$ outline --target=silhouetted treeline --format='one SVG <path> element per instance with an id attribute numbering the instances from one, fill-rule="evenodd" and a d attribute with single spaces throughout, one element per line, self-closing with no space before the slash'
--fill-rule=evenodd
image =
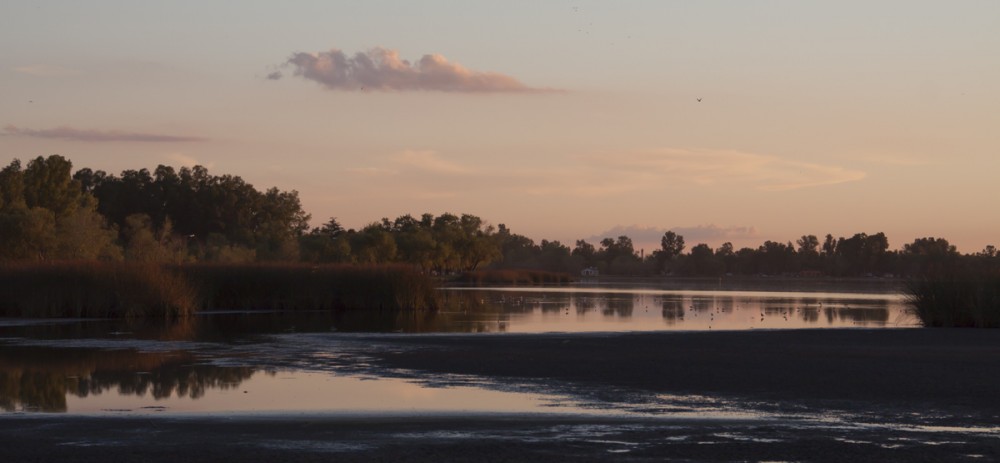
<path id="1" fill-rule="evenodd" d="M 175 169 L 160 165 L 152 174 L 146 169 L 125 171 L 119 176 L 85 168 L 71 175 L 72 164 L 60 155 L 32 159 L 25 168 L 16 159 L 0 172 L 0 260 L 90 259 L 177 262 L 199 260 L 218 261 L 299 260 L 298 240 L 308 228 L 309 215 L 302 210 L 297 192 L 286 192 L 273 188 L 261 192 L 237 176 L 210 176 L 204 167 Z"/>
<path id="2" fill-rule="evenodd" d="M 0 260 L 94 259 L 169 262 L 209 261 L 214 262 L 292 261 L 320 263 L 407 263 L 438 274 L 481 269 L 530 269 L 577 274 L 585 269 L 612 275 L 672 275 L 695 276 L 752 275 L 819 276 L 907 276 L 946 272 L 958 268 L 997 272 L 1000 260 L 993 245 L 975 254 L 960 255 L 945 238 L 921 238 L 892 251 L 885 233 L 858 233 L 850 237 L 804 235 L 794 243 L 767 241 L 757 247 L 736 249 L 730 242 L 714 249 L 703 242 L 687 249 L 683 236 L 667 231 L 658 248 L 648 253 L 636 250 L 629 236 L 609 237 L 593 244 L 579 239 L 571 247 L 558 241 L 536 241 L 513 232 L 502 224 L 494 228 L 473 214 L 404 215 L 392 220 L 385 218 L 358 229 L 344 229 L 334 217 L 321 226 L 308 230 L 309 215 L 303 211 L 296 191 L 287 192 L 272 188 L 262 192 L 235 175 L 210 175 L 204 167 L 174 169 L 162 165 L 153 170 L 125 170 L 119 176 L 85 168 L 71 174 L 72 164 L 60 155 L 32 159 L 24 168 L 16 159 L 0 171 Z"/>

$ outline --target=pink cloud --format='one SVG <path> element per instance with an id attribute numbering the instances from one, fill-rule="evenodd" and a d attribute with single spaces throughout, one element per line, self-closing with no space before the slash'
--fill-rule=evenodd
<path id="1" fill-rule="evenodd" d="M 183 136 L 129 132 L 114 130 L 106 131 L 78 129 L 66 126 L 62 126 L 51 129 L 31 129 L 19 128 L 12 125 L 6 125 L 3 130 L 5 135 L 50 139 L 61 139 L 91 142 L 138 142 L 161 143 L 192 142 L 208 141 L 204 137 Z"/>
<path id="2" fill-rule="evenodd" d="M 318 83 L 331 90 L 356 91 L 427 91 L 485 93 L 508 93 L 553 92 L 557 90 L 530 87 L 511 76 L 493 72 L 483 72 L 470 70 L 437 54 L 427 54 L 414 63 L 401 59 L 398 51 L 377 47 L 365 52 L 360 52 L 351 57 L 337 49 L 316 53 L 294 53 L 282 66 L 293 66 L 295 75 Z M 271 80 L 281 79 L 282 75 L 278 70 L 266 76 Z"/>

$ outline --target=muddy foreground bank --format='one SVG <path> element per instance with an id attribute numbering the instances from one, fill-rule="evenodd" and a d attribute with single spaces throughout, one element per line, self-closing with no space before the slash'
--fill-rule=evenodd
<path id="1" fill-rule="evenodd" d="M 329 336 L 340 341 L 367 347 L 368 374 L 405 374 L 419 380 L 446 383 L 457 377 L 475 377 L 496 387 L 561 391 L 580 395 L 592 403 L 620 409 L 631 402 L 650 413 L 615 416 L 467 414 L 439 415 L 257 415 L 88 417 L 84 416 L 12 414 L 0 416 L 0 447 L 5 461 L 247 461 L 782 461 L 1000 461 L 1000 396 L 1000 332 L 972 330 L 796 330 L 790 331 L 614 334 L 455 336 Z M 743 414 L 714 414 L 712 420 L 657 410 L 658 397 L 689 395 L 712 398 Z"/>

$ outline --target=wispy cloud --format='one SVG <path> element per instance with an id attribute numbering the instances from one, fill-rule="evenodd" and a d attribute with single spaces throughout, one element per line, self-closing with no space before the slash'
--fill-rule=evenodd
<path id="1" fill-rule="evenodd" d="M 606 169 L 632 173 L 637 177 L 645 179 L 668 180 L 681 183 L 708 186 L 743 185 L 764 191 L 783 191 L 856 181 L 865 177 L 865 172 L 836 166 L 787 160 L 776 156 L 731 150 L 691 149 L 663 149 L 653 151 L 590 157 L 591 162 Z"/>
<path id="2" fill-rule="evenodd" d="M 723 150 L 692 150 L 666 149 L 653 151 L 617 154 L 569 156 L 561 164 L 525 166 L 517 165 L 484 167 L 461 162 L 429 150 L 408 150 L 383 157 L 373 165 L 353 167 L 350 172 L 368 177 L 386 177 L 409 191 L 432 192 L 437 195 L 453 195 L 485 191 L 539 197 L 566 196 L 577 198 L 600 198 L 659 191 L 668 188 L 707 188 L 740 191 L 754 190 L 776 192 L 838 184 L 863 179 L 866 173 L 842 167 L 784 160 L 775 156 Z"/>
<path id="3" fill-rule="evenodd" d="M 352 91 L 430 91 L 475 93 L 550 92 L 557 90 L 531 87 L 510 76 L 494 72 L 473 71 L 438 54 L 426 54 L 417 61 L 412 63 L 399 57 L 398 51 L 380 47 L 376 47 L 366 52 L 359 52 L 351 56 L 338 49 L 315 53 L 296 52 L 280 67 L 291 67 L 295 76 L 314 81 L 331 90 Z M 271 81 L 283 78 L 283 72 L 276 70 L 265 77 Z"/>
<path id="4" fill-rule="evenodd" d="M 869 164 L 882 165 L 896 167 L 908 167 L 925 166 L 935 164 L 930 160 L 918 158 L 910 156 L 902 155 L 876 154 L 878 155 L 867 155 L 859 157 L 859 160 Z"/>
<path id="5" fill-rule="evenodd" d="M 393 157 L 394 163 L 401 166 L 409 167 L 426 172 L 442 174 L 468 174 L 473 173 L 473 169 L 445 159 L 433 151 L 427 150 L 406 150 Z"/>
<path id="6" fill-rule="evenodd" d="M 39 77 L 52 77 L 75 76 L 81 74 L 81 72 L 77 70 L 54 65 L 27 65 L 23 66 L 18 66 L 13 68 L 16 73 Z"/>
<path id="7" fill-rule="evenodd" d="M 66 126 L 62 126 L 51 129 L 31 129 L 21 128 L 11 125 L 6 125 L 3 130 L 4 135 L 49 139 L 60 139 L 91 142 L 133 142 L 156 143 L 199 142 L 207 141 L 207 138 L 191 136 L 182 136 L 112 130 L 103 131 L 99 130 L 79 129 Z"/>

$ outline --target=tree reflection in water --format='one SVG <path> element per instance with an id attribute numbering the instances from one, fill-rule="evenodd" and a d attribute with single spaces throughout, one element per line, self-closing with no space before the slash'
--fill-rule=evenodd
<path id="1" fill-rule="evenodd" d="M 222 367 L 195 363 L 196 359 L 192 354 L 184 352 L 138 352 L 133 350 L 61 349 L 31 347 L 5 346 L 0 352 L 0 408 L 6 411 L 66 412 L 68 394 L 83 398 L 113 390 L 121 395 L 151 396 L 158 400 L 172 397 L 198 399 L 210 388 L 226 389 L 237 387 L 257 370 L 250 367 Z"/>
<path id="2" fill-rule="evenodd" d="M 675 299 L 665 299 L 662 303 L 662 316 L 664 320 L 669 326 L 684 321 L 684 316 L 685 310 L 683 305 L 683 301 Z"/>

